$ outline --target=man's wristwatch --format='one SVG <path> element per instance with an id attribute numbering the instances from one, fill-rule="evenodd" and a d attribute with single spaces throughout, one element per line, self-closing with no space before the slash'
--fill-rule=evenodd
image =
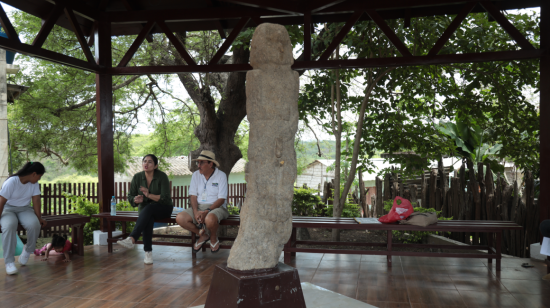
<path id="1" fill-rule="evenodd" d="M 212 210 L 209 208 L 207 208 L 206 211 L 210 212 Z"/>

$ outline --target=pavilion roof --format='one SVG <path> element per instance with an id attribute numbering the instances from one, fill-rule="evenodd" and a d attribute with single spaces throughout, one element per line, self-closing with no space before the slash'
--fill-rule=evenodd
<path id="1" fill-rule="evenodd" d="M 300 1 L 288 0 L 195 0 L 191 1 L 165 0 L 88 0 L 84 1 L 48 0 L 4 0 L 3 2 L 46 21 L 57 2 L 72 8 L 85 35 L 92 33 L 95 21 L 106 17 L 111 23 L 111 35 L 135 35 L 140 33 L 145 23 L 153 19 L 165 21 L 172 31 L 229 30 L 236 26 L 242 17 L 252 17 L 246 27 L 256 27 L 259 20 L 286 25 L 304 24 L 304 12 L 311 12 L 311 23 L 338 22 L 346 22 L 351 14 L 360 9 L 376 9 L 384 19 L 411 18 L 435 15 L 451 15 L 458 14 L 466 3 L 479 1 L 469 0 L 388 0 L 382 1 L 340 0 L 304 0 Z M 501 10 L 506 10 L 539 7 L 542 0 L 499 0 L 492 2 Z M 55 24 L 72 31 L 71 21 L 62 14 Z M 161 33 L 164 31 L 156 24 L 150 33 Z M 478 5 L 471 12 L 485 12 L 484 8 Z M 369 14 L 363 14 L 359 20 L 370 20 Z"/>

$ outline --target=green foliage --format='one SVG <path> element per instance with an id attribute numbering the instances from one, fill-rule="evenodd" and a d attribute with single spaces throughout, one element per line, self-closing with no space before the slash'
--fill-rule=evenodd
<path id="1" fill-rule="evenodd" d="M 66 197 L 71 207 L 70 212 L 71 213 L 90 216 L 91 218 L 90 222 L 85 225 L 84 230 L 84 245 L 93 245 L 93 230 L 100 230 L 100 222 L 98 218 L 91 217 L 94 214 L 99 214 L 99 204 L 91 202 L 86 195 L 79 196 L 64 192 L 61 194 Z M 133 209 L 128 201 L 122 201 L 117 204 L 117 211 L 133 211 Z M 126 231 L 130 234 L 135 225 L 135 222 L 126 222 Z M 121 222 L 116 222 L 117 229 L 121 227 Z"/>
<path id="2" fill-rule="evenodd" d="M 292 206 L 292 211 L 293 215 L 300 216 L 318 216 L 322 214 L 323 208 L 324 206 L 320 198 L 317 194 L 317 190 L 307 188 L 294 188 L 294 194 Z"/>
<path id="3" fill-rule="evenodd" d="M 240 211 L 238 207 L 236 206 L 231 205 L 233 204 L 228 204 L 227 207 L 227 209 L 230 215 L 239 215 L 240 213 Z"/>
<path id="4" fill-rule="evenodd" d="M 361 210 L 358 204 L 356 204 L 345 202 L 341 216 L 342 217 L 350 217 L 352 218 L 361 216 Z M 329 204 L 326 209 L 325 212 L 326 216 L 331 217 L 333 217 L 333 204 Z"/>
<path id="5" fill-rule="evenodd" d="M 489 162 L 493 172 L 504 172 L 504 166 L 498 163 L 498 161 L 491 158 L 497 158 L 499 153 L 502 148 L 502 143 L 491 144 L 483 141 L 490 140 L 495 131 L 490 127 L 484 130 L 478 125 L 475 122 L 471 117 L 465 115 L 465 118 L 455 118 L 456 123 L 442 121 L 435 127 L 444 135 L 441 137 L 446 138 L 455 143 L 455 155 L 457 154 L 461 157 L 469 160 L 475 163 L 480 162 L 486 163 Z"/>
<path id="6" fill-rule="evenodd" d="M 427 168 L 426 162 L 437 160 L 445 155 L 458 155 L 456 143 L 440 131 L 434 124 L 451 119 L 471 119 L 469 126 L 477 125 L 480 131 L 493 130 L 482 141 L 490 147 L 480 147 L 479 156 L 483 157 L 489 153 L 497 154 L 497 149 L 491 147 L 501 145 L 498 156 L 512 160 L 521 168 L 528 170 L 539 170 L 539 119 L 536 108 L 521 91 L 525 89 L 539 89 L 540 72 L 538 60 L 511 61 L 417 66 L 389 68 L 376 68 L 340 70 L 342 106 L 344 112 L 358 114 L 362 103 L 366 102 L 367 106 L 362 129 L 357 137 L 352 129 L 350 139 L 360 138 L 359 167 L 366 171 L 372 169 L 369 159 L 380 151 L 390 153 L 410 150 L 421 156 L 416 162 L 406 162 L 409 158 L 397 158 L 391 162 L 407 163 L 406 172 L 412 172 L 410 167 Z M 510 50 L 517 50 L 518 46 L 498 24 L 488 21 L 486 13 L 474 13 L 469 15 L 439 54 L 473 53 Z M 331 131 L 331 86 L 334 82 L 334 75 L 328 70 L 318 70 L 309 73 L 311 82 L 303 86 L 299 96 L 300 120 L 307 121 L 314 117 L 316 122 L 322 122 L 327 131 Z M 359 58 L 400 57 L 399 53 L 373 21 L 357 22 L 342 43 L 346 45 L 342 58 Z M 438 39 L 452 21 L 453 16 L 429 16 L 415 19 L 410 28 L 404 28 L 402 20 L 388 20 L 389 25 L 415 56 L 427 55 Z M 538 48 L 540 35 L 540 13 L 524 13 L 506 14 L 512 23 Z M 338 24 L 328 25 L 327 30 L 337 33 Z M 362 85 L 360 89 L 351 90 L 355 85 Z"/>

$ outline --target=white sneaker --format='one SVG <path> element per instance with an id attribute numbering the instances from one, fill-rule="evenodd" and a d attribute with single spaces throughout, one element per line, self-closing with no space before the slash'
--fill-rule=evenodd
<path id="1" fill-rule="evenodd" d="M 6 272 L 8 275 L 12 275 L 17 273 L 18 271 L 14 263 L 12 262 L 6 264 Z"/>
<path id="2" fill-rule="evenodd" d="M 144 263 L 147 264 L 153 264 L 153 262 L 152 251 L 146 251 L 145 254 Z"/>
<path id="3" fill-rule="evenodd" d="M 18 263 L 23 266 L 26 265 L 29 259 L 30 253 L 29 254 L 26 250 L 26 244 L 23 248 L 22 252 L 19 257 L 18 259 Z"/>
<path id="4" fill-rule="evenodd" d="M 134 245 L 131 238 L 130 237 L 126 238 L 127 239 L 117 241 L 117 245 L 118 244 L 126 248 L 130 249 L 134 248 Z"/>

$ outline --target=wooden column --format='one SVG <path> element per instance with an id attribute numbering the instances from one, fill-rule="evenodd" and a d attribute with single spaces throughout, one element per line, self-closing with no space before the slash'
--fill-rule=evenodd
<path id="1" fill-rule="evenodd" d="M 550 218 L 550 121 L 547 120 L 550 116 L 550 3 L 547 1 L 541 1 L 540 5 L 541 17 L 540 27 L 541 32 L 540 37 L 540 48 L 545 51 L 540 61 L 540 140 L 540 193 L 538 202 L 540 211 L 540 221 Z"/>
<path id="2" fill-rule="evenodd" d="M 108 74 L 96 74 L 96 104 L 97 136 L 98 158 L 98 199 L 100 212 L 110 212 L 110 200 L 114 193 L 114 170 L 113 147 L 113 104 L 112 81 L 112 75 Z M 112 66 L 111 43 L 111 30 L 109 22 L 101 21 L 98 24 L 95 41 L 96 45 L 96 60 L 101 67 L 108 68 Z M 101 224 L 101 229 L 105 232 L 107 227 L 102 219 Z"/>

